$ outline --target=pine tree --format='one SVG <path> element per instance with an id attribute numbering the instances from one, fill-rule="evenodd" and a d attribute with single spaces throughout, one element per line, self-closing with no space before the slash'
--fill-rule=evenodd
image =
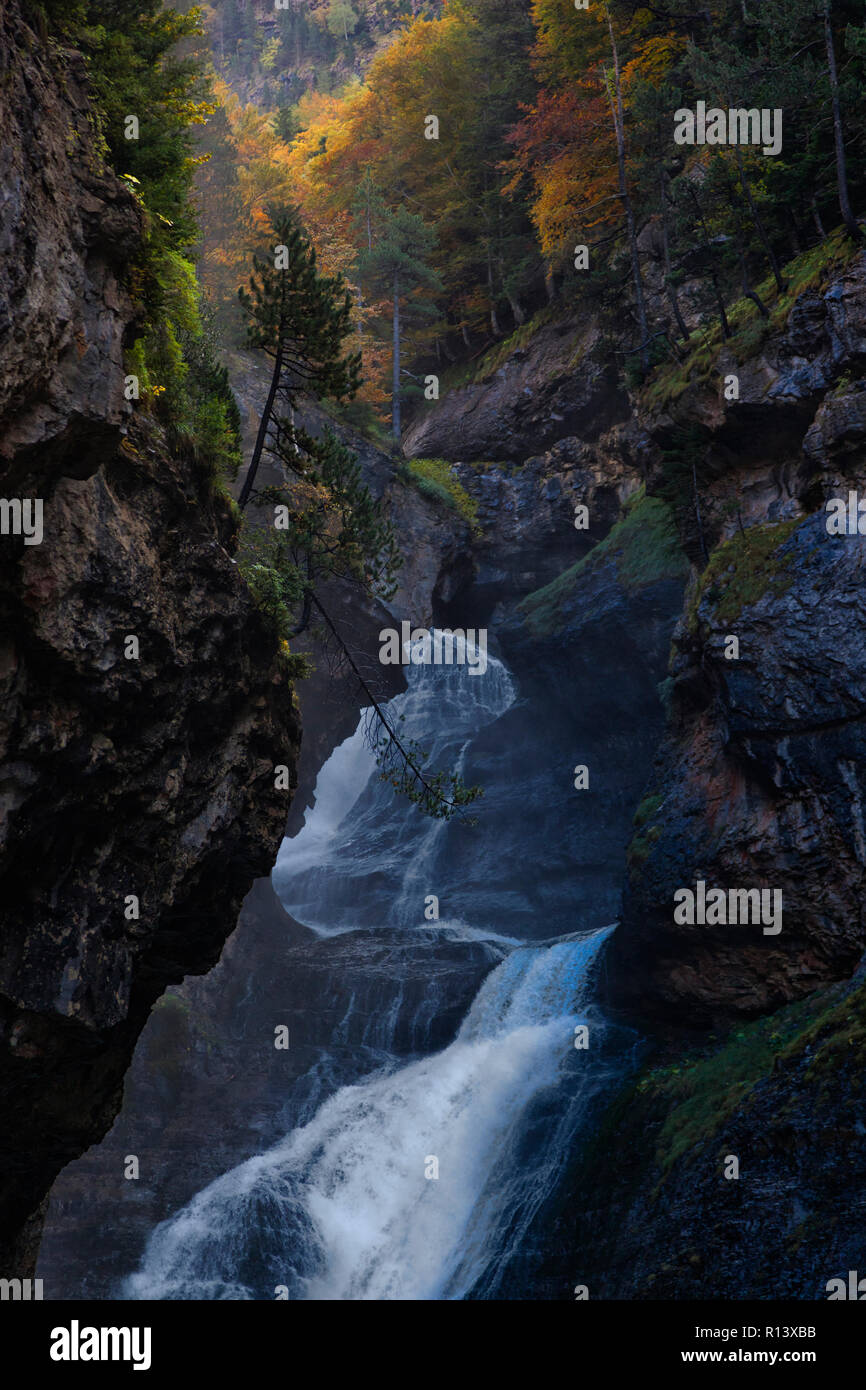
<path id="1" fill-rule="evenodd" d="M 351 297 L 341 276 L 323 277 L 317 270 L 316 253 L 295 214 L 287 208 L 271 213 L 274 240 L 271 258 L 256 256 L 249 291 L 239 290 L 239 296 L 249 316 L 248 342 L 251 347 L 264 349 L 274 361 L 272 377 L 247 475 L 238 501 L 242 509 L 247 505 L 275 414 L 275 404 L 279 395 L 292 416 L 300 397 L 351 399 L 359 388 L 360 354 L 342 354 L 343 341 L 351 333 Z"/>
<path id="2" fill-rule="evenodd" d="M 276 417 L 269 451 L 280 463 L 287 481 L 285 487 L 265 488 L 257 497 L 275 505 L 275 526 L 269 544 L 270 563 L 277 571 L 301 611 L 287 637 L 298 637 L 310 625 L 316 590 L 331 578 L 353 582 L 367 594 L 384 600 L 392 595 L 401 558 L 393 528 L 364 483 L 357 459 L 332 431 L 326 429 L 320 439 L 296 427 L 292 418 Z"/>

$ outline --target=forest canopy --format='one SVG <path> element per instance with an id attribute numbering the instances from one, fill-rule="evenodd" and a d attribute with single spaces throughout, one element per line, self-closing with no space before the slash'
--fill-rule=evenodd
<path id="1" fill-rule="evenodd" d="M 759 287 L 768 274 L 781 291 L 783 265 L 843 224 L 855 238 L 866 189 L 866 17 L 858 0 L 718 0 L 696 8 L 689 0 L 665 0 L 652 6 L 617 0 L 454 0 L 423 6 L 289 0 L 278 13 L 233 1 L 204 7 L 216 61 L 219 110 L 205 128 L 203 147 L 213 156 L 199 178 L 209 229 L 204 248 L 204 277 L 228 321 L 244 274 L 250 228 L 261 227 L 270 202 L 296 205 L 327 272 L 344 274 L 356 297 L 356 348 L 363 353 L 365 382 L 359 398 L 399 435 L 400 405 L 411 410 L 428 372 L 447 373 L 548 310 L 590 299 L 599 315 L 630 329 L 633 378 L 641 379 L 673 340 L 689 338 L 677 291 L 689 279 L 701 314 L 726 326 L 726 307 L 744 296 L 766 311 Z M 681 143 L 675 113 L 705 107 L 779 112 L 781 148 L 770 158 L 756 144 Z M 662 283 L 668 308 L 653 319 L 643 301 L 647 275 Z M 383 264 L 403 254 L 397 291 Z M 394 219 L 417 218 L 412 235 L 398 233 Z"/>

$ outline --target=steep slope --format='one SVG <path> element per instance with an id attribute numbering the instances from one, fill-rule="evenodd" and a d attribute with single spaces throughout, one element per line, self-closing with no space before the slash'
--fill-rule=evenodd
<path id="1" fill-rule="evenodd" d="M 849 977 L 866 945 L 861 899 L 866 852 L 862 814 L 862 766 L 866 750 L 866 659 L 859 622 L 866 537 L 829 534 L 825 501 L 864 488 L 863 380 L 866 357 L 866 255 L 828 265 L 822 280 L 799 295 L 779 329 L 750 360 L 718 362 L 717 374 L 739 373 L 740 399 L 721 408 L 715 370 L 644 418 L 657 450 L 650 486 L 662 486 L 673 438 L 690 439 L 702 478 L 701 511 L 710 560 L 695 577 L 671 655 L 671 734 L 649 789 L 653 808 L 642 826 L 640 853 L 634 855 L 623 924 L 612 949 L 616 1000 L 666 1023 L 725 1023 L 777 1007 L 831 981 Z M 765 932 L 761 926 L 676 924 L 672 895 L 699 880 L 723 888 L 764 888 L 782 893 L 782 930 Z M 683 511 L 685 541 L 694 545 L 694 520 Z"/>
<path id="2" fill-rule="evenodd" d="M 861 625 L 864 536 L 829 534 L 825 502 L 864 489 L 866 326 L 866 255 L 835 256 L 797 297 L 756 351 L 705 361 L 656 383 L 643 404 L 642 423 L 656 451 L 649 486 L 665 487 L 671 465 L 691 449 L 701 483 L 702 525 L 710 559 L 702 562 L 693 506 L 681 510 L 684 543 L 699 556 L 671 654 L 668 733 L 635 820 L 622 921 L 610 944 L 605 994 L 622 1016 L 640 1021 L 653 1054 L 600 1113 L 547 1222 L 536 1296 L 565 1299 L 577 1278 L 601 1298 L 827 1298 L 835 1281 L 862 1267 L 866 1177 L 863 1166 L 863 873 L 862 768 L 866 754 Z M 761 924 L 675 922 L 674 894 L 701 879 L 709 887 L 778 889 L 782 896 L 781 930 L 765 934 Z M 718 379 L 732 371 L 740 377 L 740 401 L 722 405 Z"/>
<path id="3" fill-rule="evenodd" d="M 168 983 L 214 963 L 252 878 L 270 864 L 285 822 L 290 794 L 274 788 L 274 764 L 295 765 L 301 728 L 277 649 L 232 561 L 233 525 L 228 506 L 190 458 L 173 457 L 159 428 L 125 402 L 123 354 L 138 312 L 125 285 L 141 236 L 141 214 L 127 187 L 100 163 L 82 59 L 42 45 L 13 3 L 2 15 L 0 106 L 0 247 L 0 469 L 4 499 L 40 499 L 45 523 L 41 544 L 7 533 L 0 536 L 0 592 L 3 604 L 0 729 L 0 893 L 4 905 L 0 962 L 0 1103 L 4 1116 L 0 1169 L 0 1264 L 6 1274 L 31 1269 L 41 1200 L 61 1167 L 105 1132 L 119 1105 L 123 1073 L 152 1004 Z"/>

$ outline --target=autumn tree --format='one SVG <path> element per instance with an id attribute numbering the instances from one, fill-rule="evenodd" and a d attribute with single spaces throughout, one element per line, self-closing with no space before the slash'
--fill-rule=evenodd
<path id="1" fill-rule="evenodd" d="M 401 438 L 401 351 L 406 319 L 411 316 L 429 318 L 435 315 L 435 308 L 418 292 L 441 289 L 441 279 L 427 264 L 435 242 L 435 232 L 418 216 L 409 212 L 403 204 L 390 209 L 379 191 L 372 190 L 371 206 L 363 212 L 364 226 L 369 226 L 370 244 L 358 257 L 358 271 L 361 282 L 371 284 L 390 293 L 392 328 L 392 434 L 397 443 Z"/>

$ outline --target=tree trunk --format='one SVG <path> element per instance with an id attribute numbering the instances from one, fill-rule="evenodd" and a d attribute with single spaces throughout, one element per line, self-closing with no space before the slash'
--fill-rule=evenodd
<path id="1" fill-rule="evenodd" d="M 501 333 L 496 312 L 494 282 L 492 266 L 492 256 L 489 239 L 488 238 L 487 253 L 487 278 L 489 302 L 489 315 L 491 330 L 494 337 L 501 337 Z"/>
<path id="2" fill-rule="evenodd" d="M 855 240 L 861 240 L 862 234 L 851 207 L 848 184 L 846 158 L 839 92 L 837 66 L 830 14 L 831 10 L 830 0 L 824 0 L 823 10 L 825 39 L 831 90 L 837 182 L 840 208 L 845 226 Z"/>
<path id="3" fill-rule="evenodd" d="M 727 318 L 724 301 L 719 285 L 716 270 L 712 263 L 712 249 L 710 245 L 709 236 L 699 198 L 692 184 L 688 182 L 687 189 L 695 207 L 698 221 L 704 237 L 704 245 L 710 267 L 710 277 L 719 313 L 721 329 L 723 340 L 727 341 L 731 336 L 730 324 Z"/>
<path id="4" fill-rule="evenodd" d="M 243 511 L 249 500 L 265 442 L 282 371 L 283 353 L 282 338 L 277 348 L 270 387 L 261 419 L 253 452 L 247 474 L 238 499 L 238 506 Z"/>
<path id="5" fill-rule="evenodd" d="M 312 613 L 313 598 L 311 590 L 307 589 L 305 592 L 301 617 L 297 625 L 292 631 L 290 635 L 293 640 L 305 632 L 309 626 Z"/>
<path id="6" fill-rule="evenodd" d="M 770 263 L 776 285 L 780 294 L 787 290 L 787 283 L 782 275 L 778 260 L 763 225 L 746 178 L 739 146 L 734 145 L 734 150 L 741 186 L 750 210 L 755 228 Z"/>
<path id="7" fill-rule="evenodd" d="M 399 278 L 398 273 L 395 269 L 393 292 L 393 366 L 392 389 L 392 435 L 399 444 L 401 437 L 400 384 L 400 339 Z"/>
<path id="8" fill-rule="evenodd" d="M 813 196 L 811 203 L 811 208 L 813 219 L 817 233 L 821 241 L 826 240 L 827 234 L 823 223 L 821 217 L 816 198 Z"/>
<path id="9" fill-rule="evenodd" d="M 666 287 L 669 301 L 680 335 L 686 343 L 689 339 L 689 332 L 682 315 L 679 304 L 677 289 L 672 280 L 672 270 L 669 233 L 667 216 L 666 177 L 663 168 L 660 177 L 660 210 L 662 230 L 663 258 Z"/>
<path id="10" fill-rule="evenodd" d="M 745 254 L 739 242 L 737 247 L 741 271 L 741 282 L 744 296 L 752 301 L 756 306 L 764 320 L 769 319 L 769 311 L 756 291 L 750 285 L 746 263 Z"/>
<path id="11" fill-rule="evenodd" d="M 641 347 L 641 360 L 645 371 L 649 366 L 649 358 L 646 343 L 649 335 L 640 269 L 634 213 L 627 185 L 623 103 L 618 52 L 609 7 L 605 3 L 605 8 L 614 66 L 616 104 L 613 109 L 617 146 L 619 194 L 625 213 L 635 298 Z"/>
<path id="12" fill-rule="evenodd" d="M 455 355 L 451 350 L 448 344 L 447 336 L 444 336 L 438 341 L 441 348 L 442 355 L 445 357 L 446 361 L 452 365 L 456 363 L 457 359 Z"/>
<path id="13" fill-rule="evenodd" d="M 506 291 L 507 298 L 516 324 L 519 326 L 524 324 L 526 320 L 526 314 L 516 296 Z"/>
<path id="14" fill-rule="evenodd" d="M 696 463 L 693 454 L 692 461 L 693 495 L 696 519 L 703 557 L 706 563 L 709 558 L 703 527 L 700 503 L 700 498 L 698 485 Z"/>
<path id="15" fill-rule="evenodd" d="M 738 258 L 743 295 L 754 303 L 764 320 L 769 318 L 769 311 L 756 291 L 751 286 L 744 245 L 738 230 L 742 222 L 742 206 L 737 194 L 737 183 L 728 177 L 727 167 L 725 173 L 725 182 L 732 219 L 735 230 L 732 235 L 732 240 Z"/>

